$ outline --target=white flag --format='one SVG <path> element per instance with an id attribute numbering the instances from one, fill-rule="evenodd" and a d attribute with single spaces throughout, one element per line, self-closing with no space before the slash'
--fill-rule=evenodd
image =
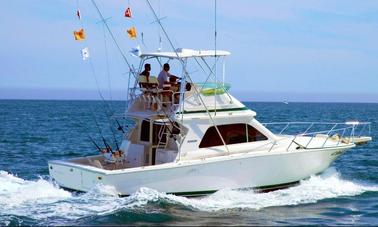
<path id="1" fill-rule="evenodd" d="M 138 44 L 138 46 L 131 49 L 130 51 L 131 55 L 135 57 L 139 57 L 141 54 L 140 46 Z"/>
<path id="2" fill-rule="evenodd" d="M 89 50 L 87 46 L 86 48 L 82 49 L 81 52 L 83 60 L 87 60 L 85 59 L 89 58 Z"/>

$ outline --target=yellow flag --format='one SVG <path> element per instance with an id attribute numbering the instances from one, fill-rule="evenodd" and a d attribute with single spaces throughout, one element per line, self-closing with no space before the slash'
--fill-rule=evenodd
<path id="1" fill-rule="evenodd" d="M 129 38 L 134 39 L 137 37 L 137 32 L 135 27 L 133 27 L 127 30 L 127 31 Z"/>
<path id="2" fill-rule="evenodd" d="M 75 40 L 80 41 L 85 39 L 86 37 L 84 29 L 80 29 L 79 31 L 74 31 L 73 34 L 74 32 L 74 36 Z"/>

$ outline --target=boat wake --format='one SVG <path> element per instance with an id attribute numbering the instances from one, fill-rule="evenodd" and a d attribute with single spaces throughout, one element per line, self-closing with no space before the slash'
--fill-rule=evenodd
<path id="1" fill-rule="evenodd" d="M 241 208 L 241 209 L 245 208 L 258 210 L 263 208 L 279 206 L 284 206 L 314 203 L 320 200 L 345 196 L 353 196 L 361 194 L 368 191 L 378 191 L 378 185 L 366 185 L 352 182 L 352 181 L 343 180 L 335 169 L 331 168 L 326 171 L 321 175 L 312 177 L 306 180 L 301 181 L 299 185 L 285 189 L 273 191 L 268 193 L 256 193 L 252 190 L 227 190 L 219 191 L 207 197 L 196 200 L 184 200 L 180 198 L 182 201 L 196 209 L 207 211 L 215 211 L 227 209 Z"/>
<path id="2" fill-rule="evenodd" d="M 148 205 L 157 206 L 156 211 L 161 201 L 173 205 L 180 205 L 195 210 L 209 212 L 231 209 L 262 209 L 267 207 L 295 205 L 313 203 L 324 199 L 358 195 L 370 191 L 378 191 L 378 185 L 367 185 L 342 179 L 335 169 L 331 168 L 322 174 L 302 181 L 298 186 L 266 193 L 256 193 L 252 190 L 222 190 L 206 197 L 196 198 L 188 198 L 161 193 L 152 189 L 142 188 L 137 192 L 126 198 L 119 198 L 114 188 L 107 186 L 98 186 L 89 192 L 80 194 L 68 192 L 60 188 L 50 181 L 41 178 L 34 181 L 24 180 L 4 171 L 0 171 L 0 225 L 9 225 L 18 217 L 26 217 L 44 224 L 60 224 L 91 216 L 112 214 L 122 210 L 127 210 L 131 211 L 135 209 L 141 210 Z"/>

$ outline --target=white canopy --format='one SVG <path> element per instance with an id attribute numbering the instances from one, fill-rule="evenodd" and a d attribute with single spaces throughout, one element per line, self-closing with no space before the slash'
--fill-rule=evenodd
<path id="1" fill-rule="evenodd" d="M 230 52 L 222 50 L 196 50 L 179 48 L 176 50 L 177 54 L 174 52 L 159 52 L 143 53 L 139 56 L 142 58 L 149 57 L 156 57 L 175 58 L 181 58 L 200 57 L 214 57 L 216 53 L 216 56 L 227 56 L 231 54 Z"/>

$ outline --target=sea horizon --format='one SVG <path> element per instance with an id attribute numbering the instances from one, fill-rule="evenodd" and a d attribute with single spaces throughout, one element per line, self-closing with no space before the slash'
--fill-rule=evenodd
<path id="1" fill-rule="evenodd" d="M 378 92 L 377 94 L 370 92 L 363 93 L 345 92 L 330 92 L 292 91 L 254 91 L 232 90 L 231 89 L 230 94 L 242 102 L 278 102 L 301 103 L 378 103 Z M 69 101 L 78 100 L 88 101 L 91 100 L 102 100 L 101 96 L 108 101 L 125 101 L 127 96 L 127 91 L 125 90 L 101 88 L 99 89 L 89 89 L 71 88 L 67 89 L 59 88 L 40 88 L 36 89 L 22 88 L 0 88 L 0 100 L 71 100 Z"/>
<path id="2" fill-rule="evenodd" d="M 285 102 L 292 103 L 319 103 L 340 104 L 378 104 L 378 101 L 367 102 L 361 101 L 348 102 L 344 101 L 294 101 L 284 100 L 280 101 L 276 100 L 257 100 L 253 101 L 249 100 L 239 100 L 240 102 L 245 103 L 281 103 Z M 105 100 L 99 99 L 94 99 L 96 98 L 90 99 L 57 99 L 51 98 L 53 99 L 45 98 L 37 98 L 39 99 L 33 98 L 0 98 L 0 101 L 81 101 L 85 102 L 90 101 L 96 101 L 117 102 L 126 102 L 126 100 L 118 99 L 111 99 L 113 100 L 107 99 L 103 99 Z"/>

